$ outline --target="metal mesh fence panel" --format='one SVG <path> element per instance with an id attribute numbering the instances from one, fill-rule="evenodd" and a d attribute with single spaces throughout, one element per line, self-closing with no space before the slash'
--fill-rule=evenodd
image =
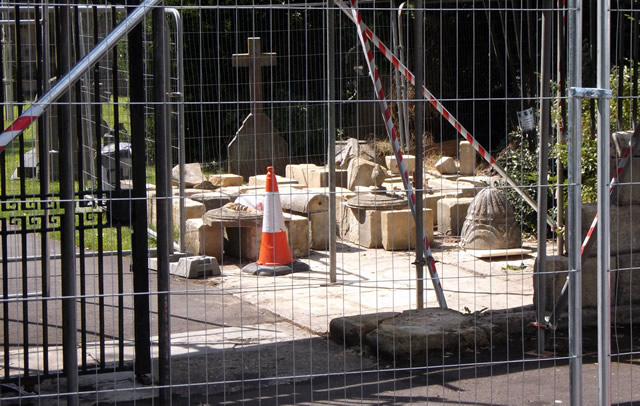
<path id="1" fill-rule="evenodd" d="M 638 89 L 638 16 L 635 2 L 616 1 L 605 14 L 594 2 L 419 1 L 247 2 L 145 2 L 139 3 L 3 3 L 0 7 L 2 38 L 0 98 L 5 131 L 0 134 L 0 240 L 1 307 L 0 404 L 342 404 L 357 403 L 558 404 L 633 403 L 638 400 L 635 268 Z M 605 193 L 612 203 L 597 211 Z M 598 181 L 609 167 L 611 182 Z"/>

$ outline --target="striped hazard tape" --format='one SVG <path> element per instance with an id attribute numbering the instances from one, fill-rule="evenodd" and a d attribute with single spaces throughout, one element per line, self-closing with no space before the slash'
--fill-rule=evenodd
<path id="1" fill-rule="evenodd" d="M 491 155 L 472 135 L 444 106 L 424 85 L 422 88 L 422 95 L 456 130 L 460 136 L 470 143 L 473 147 L 507 183 L 514 187 L 515 191 L 537 212 L 537 204 L 504 170 Z M 359 28 L 367 39 L 371 40 L 378 49 L 407 80 L 415 87 L 415 76 L 399 60 L 390 50 L 362 21 L 358 22 L 354 16 L 350 15 L 347 6 L 340 0 L 334 0 L 336 4 L 340 7 Z M 552 217 L 547 214 L 547 222 L 553 231 L 557 226 Z"/>
<path id="2" fill-rule="evenodd" d="M 133 11 L 96 45 L 62 77 L 58 79 L 55 85 L 45 93 L 0 134 L 0 153 L 15 138 L 28 128 L 30 124 L 43 114 L 45 110 L 52 106 L 55 101 L 69 90 L 72 85 L 111 49 L 147 15 L 162 0 L 143 0 Z"/>
<path id="3" fill-rule="evenodd" d="M 351 11 L 353 18 L 356 23 L 358 34 L 369 70 L 369 73 L 374 85 L 376 94 L 380 102 L 381 109 L 384 119 L 387 132 L 392 144 L 394 152 L 397 162 L 408 197 L 411 210 L 415 220 L 416 214 L 416 200 L 415 193 L 409 180 L 409 174 L 401 152 L 396 131 L 392 123 L 390 110 L 387 103 L 380 79 L 378 71 L 375 64 L 373 53 L 364 34 L 362 18 L 357 5 L 357 0 L 351 0 Z M 447 305 L 443 290 L 437 271 L 432 253 L 425 230 L 423 228 L 423 242 L 425 249 L 425 254 L 427 261 L 427 265 L 440 307 L 446 309 Z"/>
<path id="4" fill-rule="evenodd" d="M 0 134 L 0 152 L 2 152 L 6 146 L 16 137 L 21 133 L 34 121 L 42 114 L 43 110 L 42 106 L 34 104 L 22 114 Z"/>

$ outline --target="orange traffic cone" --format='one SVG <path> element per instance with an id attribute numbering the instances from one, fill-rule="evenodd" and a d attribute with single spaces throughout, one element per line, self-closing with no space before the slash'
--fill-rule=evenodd
<path id="1" fill-rule="evenodd" d="M 293 260 L 287 238 L 282 210 L 281 202 L 278 190 L 277 182 L 273 167 L 267 167 L 265 191 L 266 192 L 263 204 L 263 215 L 261 245 L 260 250 L 259 257 L 257 261 L 244 267 L 242 271 L 260 275 L 267 275 L 274 276 L 287 274 L 297 272 L 309 271 L 310 268 L 307 264 Z"/>

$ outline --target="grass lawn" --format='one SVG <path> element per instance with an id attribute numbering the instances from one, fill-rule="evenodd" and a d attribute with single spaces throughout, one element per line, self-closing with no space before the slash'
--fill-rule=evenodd
<path id="1" fill-rule="evenodd" d="M 40 202 L 41 185 L 38 178 L 28 179 L 24 182 L 24 195 L 21 189 L 21 183 L 19 179 L 11 181 L 11 176 L 20 163 L 20 137 L 24 141 L 25 151 L 32 149 L 36 146 L 35 125 L 31 125 L 22 135 L 11 142 L 1 154 L 0 162 L 6 169 L 6 179 L 0 179 L 6 189 L 7 203 L 14 202 L 4 210 L 0 209 L 0 218 L 17 217 L 25 217 L 42 216 L 46 211 L 36 203 Z M 95 217 L 88 213 L 84 215 L 84 226 L 92 227 L 83 232 L 85 249 L 97 250 L 99 244 L 97 222 L 103 216 Z M 105 251 L 117 250 L 117 229 L 103 223 L 102 234 L 102 244 Z M 118 119 L 129 132 L 130 128 L 129 99 L 121 96 L 118 100 Z M 115 103 L 111 101 L 102 105 L 102 118 L 112 128 L 115 122 L 115 117 L 113 113 Z M 129 227 L 121 227 L 122 250 L 127 250 L 131 249 L 131 231 Z M 55 195 L 49 200 L 54 201 L 59 200 L 59 193 L 60 187 L 58 181 L 50 181 L 49 186 L 49 193 Z M 148 182 L 155 179 L 155 168 L 151 166 L 146 169 Z M 60 231 L 50 233 L 53 239 L 60 240 Z M 61 209 L 57 208 L 49 210 L 48 214 L 61 214 Z M 80 243 L 80 231 L 76 230 L 76 242 Z M 25 202 L 34 202 L 33 208 L 20 203 Z M 19 117 L 17 105 L 14 109 L 14 116 Z M 38 224 L 26 226 L 33 229 L 39 228 Z M 8 127 L 12 122 L 5 120 L 4 128 Z M 99 207 L 88 211 L 103 212 Z M 74 188 L 77 193 L 79 188 L 76 181 Z M 150 241 L 150 246 L 155 245 L 155 241 Z M 76 216 L 76 225 L 80 224 L 77 216 Z M 24 224 L 31 224 L 27 220 Z"/>

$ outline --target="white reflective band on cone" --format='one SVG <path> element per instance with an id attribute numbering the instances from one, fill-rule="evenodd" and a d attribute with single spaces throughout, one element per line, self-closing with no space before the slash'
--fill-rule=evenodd
<path id="1" fill-rule="evenodd" d="M 285 231 L 284 218 L 282 212 L 282 208 L 279 193 L 275 192 L 267 192 L 264 199 L 264 210 L 262 232 L 267 233 L 275 233 Z"/>

